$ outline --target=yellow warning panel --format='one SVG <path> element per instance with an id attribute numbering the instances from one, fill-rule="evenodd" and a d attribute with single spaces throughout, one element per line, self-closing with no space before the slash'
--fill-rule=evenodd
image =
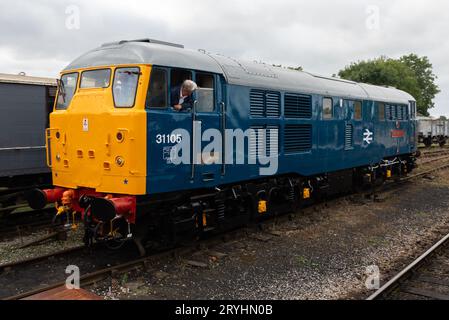
<path id="1" fill-rule="evenodd" d="M 91 188 L 99 192 L 138 195 L 146 194 L 147 156 L 147 114 L 145 108 L 145 103 L 151 71 L 151 66 L 145 65 L 132 65 L 128 66 L 105 66 L 99 69 L 110 71 L 110 78 L 106 87 L 85 88 L 82 84 L 83 76 L 86 72 L 98 71 L 97 68 L 73 70 L 66 73 L 77 74 L 80 79 L 70 103 L 65 109 L 55 109 L 50 116 L 50 127 L 47 131 L 47 152 L 48 162 L 52 169 L 54 185 L 69 188 Z M 131 68 L 139 71 L 136 87 L 134 104 L 127 107 L 119 107 L 113 97 L 121 89 L 120 71 Z"/>

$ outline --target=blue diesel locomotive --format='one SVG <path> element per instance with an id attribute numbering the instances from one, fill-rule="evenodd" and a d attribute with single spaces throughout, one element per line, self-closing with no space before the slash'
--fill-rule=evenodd
<path id="1" fill-rule="evenodd" d="M 47 153 L 52 170 L 55 189 L 37 190 L 29 195 L 30 205 L 40 207 L 49 201 L 58 201 L 67 208 L 67 214 L 80 211 L 85 222 L 87 243 L 98 240 L 119 244 L 128 239 L 175 242 L 185 238 L 224 229 L 297 208 L 314 200 L 382 183 L 387 179 L 404 176 L 414 168 L 417 149 L 415 99 L 407 93 L 390 87 L 381 87 L 280 68 L 261 63 L 250 63 L 201 51 L 188 50 L 179 45 L 147 39 L 106 44 L 79 57 L 62 72 L 58 96 L 47 133 Z M 198 84 L 193 108 L 178 112 L 171 107 L 178 102 L 171 101 L 170 92 L 188 78 Z"/>

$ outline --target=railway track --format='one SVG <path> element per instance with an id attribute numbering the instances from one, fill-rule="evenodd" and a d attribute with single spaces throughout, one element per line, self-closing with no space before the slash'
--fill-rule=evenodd
<path id="1" fill-rule="evenodd" d="M 106 279 L 111 276 L 116 276 L 119 274 L 137 269 L 141 267 L 146 267 L 146 264 L 153 260 L 161 259 L 169 256 L 173 256 L 177 255 L 176 251 L 172 250 L 161 254 L 142 258 L 132 261 L 121 264 L 96 271 L 80 276 L 80 287 L 85 288 L 95 283 Z M 3 300 L 19 300 L 24 299 L 37 294 L 46 292 L 56 288 L 66 286 L 66 281 L 60 281 L 47 286 L 38 288 L 27 292 L 4 298 Z"/>
<path id="2" fill-rule="evenodd" d="M 0 241 L 18 236 L 22 236 L 27 235 L 33 232 L 54 228 L 53 222 L 52 224 L 55 211 L 54 207 L 50 206 L 41 210 L 33 210 L 21 205 L 19 209 L 27 209 L 25 210 L 19 211 L 0 218 Z"/>
<path id="3" fill-rule="evenodd" d="M 437 172 L 443 170 L 449 169 L 449 163 L 445 163 L 438 166 L 432 167 L 434 168 L 424 170 L 415 174 L 405 176 L 395 180 L 388 182 L 383 185 L 378 190 L 377 188 L 373 190 L 374 198 L 376 198 L 380 193 L 385 192 L 393 188 L 398 187 L 403 184 L 419 178 L 425 177 Z M 435 159 L 420 164 L 424 166 L 424 165 L 433 164 L 438 161 L 449 160 L 449 157 L 445 157 L 443 158 Z"/>
<path id="4" fill-rule="evenodd" d="M 447 163 L 437 167 L 421 172 L 411 175 L 401 178 L 401 180 L 395 182 L 404 182 L 408 181 L 425 176 L 439 171 L 444 170 L 449 168 L 449 163 Z"/>
<path id="5" fill-rule="evenodd" d="M 43 255 L 15 262 L 8 263 L 4 264 L 0 264 L 0 274 L 14 270 L 16 268 L 41 262 L 46 261 L 44 260 L 60 257 L 82 251 L 87 248 L 83 245 L 66 249 L 48 254 Z"/>
<path id="6" fill-rule="evenodd" d="M 378 300 L 389 299 L 393 300 L 404 299 L 426 299 L 449 300 L 449 282 L 447 278 L 449 274 L 449 233 L 423 254 L 381 287 L 380 289 L 366 299 L 369 300 Z M 399 181 L 401 183 L 429 175 L 441 170 L 449 169 L 449 164 L 444 164 L 437 167 L 405 177 Z M 422 163 L 427 164 L 448 158 L 444 157 Z M 440 291 L 436 291 L 434 287 L 445 287 L 446 293 Z"/>
<path id="7" fill-rule="evenodd" d="M 21 237 L 29 235 L 33 233 L 53 229 L 55 226 L 50 219 L 45 219 L 45 220 L 29 223 L 25 225 L 20 225 L 13 227 L 4 228 L 0 228 L 0 241 L 4 241 L 8 239 L 12 239 L 17 237 Z"/>
<path id="8" fill-rule="evenodd" d="M 419 144 L 418 149 L 423 150 L 427 150 L 444 149 L 449 149 L 449 146 L 447 145 L 443 145 L 445 146 L 441 147 L 438 145 L 432 145 L 431 147 L 427 147 L 424 145 L 420 145 Z"/>
<path id="9" fill-rule="evenodd" d="M 435 162 L 449 159 L 449 152 L 448 155 L 444 155 L 439 157 L 431 157 L 427 159 L 425 158 L 419 160 L 418 163 L 419 165 L 423 165 Z"/>
<path id="10" fill-rule="evenodd" d="M 145 257 L 135 259 L 103 268 L 98 268 L 81 276 L 81 286 L 86 287 L 96 282 L 106 279 L 112 275 L 116 275 L 125 272 L 141 267 L 152 261 L 169 257 L 178 256 L 178 257 L 198 250 L 198 246 L 205 247 L 212 247 L 218 243 L 223 242 L 223 238 L 232 239 L 244 235 L 248 236 L 248 231 L 252 233 L 251 229 L 247 228 L 242 228 L 235 231 L 195 242 L 190 246 L 179 248 L 172 248 L 151 254 Z M 69 250 L 43 256 L 6 265 L 0 265 L 0 273 L 6 271 L 22 268 L 34 264 L 38 262 L 43 263 L 47 260 L 65 256 L 82 252 L 84 247 L 80 246 Z M 405 177 L 398 181 L 387 184 L 380 190 L 375 193 L 378 194 L 388 190 L 392 186 L 397 186 L 404 182 L 423 177 L 441 170 L 449 169 L 449 162 L 437 167 Z M 22 299 L 40 293 L 45 292 L 64 285 L 66 283 L 62 280 L 45 286 L 41 286 L 25 292 L 9 296 L 3 297 L 6 300 L 13 300 Z M 275 218 L 275 223 L 290 219 L 292 215 L 285 215 Z M 268 220 L 258 224 L 258 230 L 264 230 L 264 224 L 269 224 L 274 221 Z M 312 210 L 324 204 L 319 203 L 306 208 L 306 210 Z M 323 205 L 332 204 L 332 199 Z M 334 200 L 341 199 L 341 197 Z"/>
<path id="11" fill-rule="evenodd" d="M 222 237 L 212 237 L 200 242 L 196 242 L 189 246 L 164 249 L 145 256 L 112 265 L 105 268 L 97 268 L 85 274 L 80 277 L 80 287 L 84 288 L 111 277 L 116 277 L 123 273 L 142 268 L 146 268 L 150 262 L 166 259 L 176 258 L 180 259 L 201 249 L 210 248 L 225 241 L 229 241 L 247 234 L 248 229 L 244 228 L 227 233 Z M 38 262 L 43 262 L 48 259 L 52 261 L 57 257 L 63 257 L 83 252 L 85 252 L 86 247 L 82 246 L 58 252 L 56 257 L 52 254 L 27 260 L 0 266 L 0 274 L 5 271 L 9 272 L 15 269 L 34 264 Z M 0 300 L 17 300 L 24 299 L 37 294 L 46 292 L 59 287 L 65 286 L 65 280 L 61 280 L 44 286 L 40 286 L 34 289 L 9 296 L 3 297 L 0 294 Z"/>
<path id="12" fill-rule="evenodd" d="M 430 151 L 422 152 L 421 155 L 422 158 L 429 158 L 441 156 L 445 155 L 449 155 L 449 150 L 447 149 L 439 149 L 441 150 Z"/>
<path id="13" fill-rule="evenodd" d="M 366 300 L 417 300 L 415 299 L 449 300 L 449 282 L 448 278 L 449 270 L 449 234 L 448 234 L 440 240 L 417 259 L 400 272 L 377 291 Z"/>

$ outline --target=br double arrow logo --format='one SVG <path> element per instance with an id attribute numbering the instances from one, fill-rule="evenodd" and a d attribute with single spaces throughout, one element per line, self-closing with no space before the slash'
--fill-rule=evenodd
<path id="1" fill-rule="evenodd" d="M 373 140 L 373 131 L 372 133 L 369 129 L 365 129 L 365 131 L 363 135 L 364 136 L 363 141 L 367 143 L 369 145 L 373 142 L 374 138 Z"/>

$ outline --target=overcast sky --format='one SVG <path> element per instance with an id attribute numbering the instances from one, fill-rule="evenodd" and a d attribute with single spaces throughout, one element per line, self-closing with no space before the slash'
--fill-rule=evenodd
<path id="1" fill-rule="evenodd" d="M 325 75 L 335 74 L 344 67 L 354 61 L 373 58 L 383 55 L 396 58 L 404 54 L 415 53 L 428 56 L 434 67 L 442 93 L 436 98 L 436 108 L 431 110 L 432 115 L 449 115 L 449 1 L 401 0 L 328 0 L 301 1 L 285 0 L 225 0 L 194 0 L 134 1 L 78 0 L 68 1 L 32 0 L 26 1 L 16 0 L 0 2 L 0 73 L 17 73 L 23 71 L 29 75 L 56 77 L 68 63 L 86 51 L 106 42 L 125 39 L 152 38 L 184 44 L 187 48 L 200 49 L 233 57 L 292 66 L 302 66 L 307 71 Z"/>

